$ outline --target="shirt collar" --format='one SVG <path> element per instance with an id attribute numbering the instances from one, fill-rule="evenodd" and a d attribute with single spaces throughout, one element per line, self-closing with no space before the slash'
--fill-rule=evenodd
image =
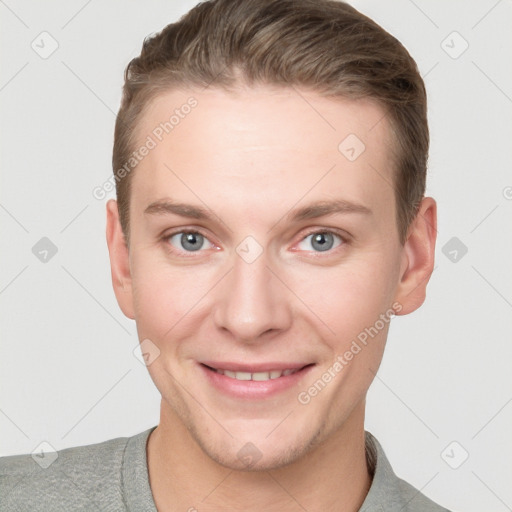
<path id="1" fill-rule="evenodd" d="M 368 468 L 373 477 L 370 489 L 359 511 L 360 512 L 393 512 L 410 510 L 410 504 L 411 498 L 409 494 L 406 496 L 402 485 L 404 482 L 396 476 L 386 456 L 382 447 L 375 437 L 369 432 L 365 430 L 366 459 Z M 417 491 L 417 494 L 422 494 Z"/>

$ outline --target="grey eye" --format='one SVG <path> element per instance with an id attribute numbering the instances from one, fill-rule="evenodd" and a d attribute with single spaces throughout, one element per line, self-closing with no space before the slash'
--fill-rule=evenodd
<path id="1" fill-rule="evenodd" d="M 180 250 L 184 250 L 188 252 L 194 252 L 204 248 L 205 244 L 210 244 L 205 248 L 208 248 L 213 245 L 203 236 L 199 233 L 195 232 L 181 232 L 173 235 L 169 237 L 169 242 L 176 248 Z"/>
<path id="2" fill-rule="evenodd" d="M 300 248 L 308 251 L 313 250 L 319 252 L 323 252 L 331 250 L 331 249 L 340 245 L 342 241 L 340 237 L 334 233 L 328 232 L 317 232 L 309 235 L 304 238 L 299 245 Z"/>

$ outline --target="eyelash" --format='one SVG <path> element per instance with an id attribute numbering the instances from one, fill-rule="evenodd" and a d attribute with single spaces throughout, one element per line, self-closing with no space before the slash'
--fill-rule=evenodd
<path id="1" fill-rule="evenodd" d="M 195 252 L 199 253 L 204 252 L 204 250 L 192 251 L 179 251 L 170 244 L 169 239 L 178 234 L 193 234 L 200 235 L 206 239 L 211 244 L 215 245 L 206 235 L 199 230 L 193 228 L 189 229 L 185 229 L 181 228 L 181 229 L 166 234 L 162 236 L 162 240 L 166 246 L 166 249 L 172 254 L 186 254 L 186 257 L 194 257 Z M 313 229 L 305 234 L 295 245 L 304 241 L 304 240 L 312 235 L 321 234 L 331 234 L 340 239 L 340 244 L 332 249 L 325 251 L 325 255 L 331 255 L 341 248 L 349 243 L 349 239 L 346 235 L 342 235 L 339 231 L 332 229 Z M 322 257 L 323 251 L 306 251 L 315 254 L 315 257 Z"/>

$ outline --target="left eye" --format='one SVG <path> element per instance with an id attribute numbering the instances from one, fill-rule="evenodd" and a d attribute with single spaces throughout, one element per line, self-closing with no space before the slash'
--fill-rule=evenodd
<path id="1" fill-rule="evenodd" d="M 302 240 L 298 246 L 300 249 L 310 251 L 312 246 L 314 251 L 325 252 L 330 250 L 341 245 L 343 241 L 340 236 L 335 234 L 331 232 L 316 232 L 307 236 Z"/>
<path id="2" fill-rule="evenodd" d="M 187 252 L 194 252 L 203 249 L 213 248 L 213 244 L 205 237 L 201 234 L 197 232 L 179 232 L 172 235 L 167 238 L 170 244 L 174 247 L 180 250 L 184 250 Z"/>

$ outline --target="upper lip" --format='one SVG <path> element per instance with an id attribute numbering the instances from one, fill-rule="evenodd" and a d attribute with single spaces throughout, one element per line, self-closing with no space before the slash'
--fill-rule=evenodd
<path id="1" fill-rule="evenodd" d="M 230 371 L 239 372 L 255 373 L 290 369 L 293 370 L 299 370 L 306 366 L 313 364 L 314 363 L 302 363 L 278 361 L 257 363 L 228 362 L 214 361 L 202 361 L 201 364 L 217 370 L 221 369 Z"/>

